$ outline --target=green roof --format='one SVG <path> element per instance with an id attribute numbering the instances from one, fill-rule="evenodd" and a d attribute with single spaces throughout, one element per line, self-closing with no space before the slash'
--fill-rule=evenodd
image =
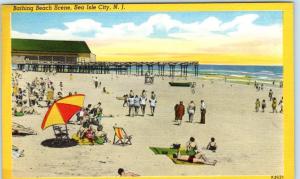
<path id="1" fill-rule="evenodd" d="M 12 51 L 21 51 L 42 52 L 52 52 L 73 53 L 91 53 L 91 52 L 88 46 L 85 41 L 72 41 L 52 40 L 44 40 L 24 39 L 12 39 L 11 43 L 12 47 Z"/>

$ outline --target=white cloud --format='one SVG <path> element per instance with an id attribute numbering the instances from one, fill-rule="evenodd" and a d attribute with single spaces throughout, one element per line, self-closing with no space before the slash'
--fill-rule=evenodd
<path id="1" fill-rule="evenodd" d="M 17 38 L 50 39 L 77 40 L 85 40 L 94 44 L 99 44 L 103 45 L 122 42 L 119 48 L 127 44 L 123 42 L 134 42 L 136 41 L 143 42 L 146 47 L 147 40 L 156 38 L 150 36 L 161 31 L 165 31 L 169 38 L 174 38 L 173 40 L 174 44 L 180 44 L 179 41 L 189 41 L 192 45 L 189 47 L 181 47 L 184 48 L 188 48 L 192 47 L 195 49 L 188 50 L 197 53 L 205 53 L 215 51 L 215 53 L 244 52 L 249 52 L 249 48 L 247 48 L 247 44 L 257 44 L 259 49 L 255 50 L 259 53 L 263 53 L 261 49 L 263 49 L 270 53 L 282 54 L 282 28 L 281 24 L 267 25 L 258 25 L 254 22 L 260 17 L 256 14 L 249 14 L 238 16 L 231 21 L 227 22 L 223 22 L 219 19 L 212 16 L 207 18 L 202 21 L 197 21 L 190 23 L 185 23 L 175 19 L 167 14 L 156 14 L 146 19 L 148 20 L 140 24 L 130 23 L 122 23 L 107 27 L 100 22 L 90 19 L 81 19 L 74 21 L 64 23 L 65 27 L 61 29 L 57 28 L 45 29 L 45 32 L 40 34 L 29 34 L 12 30 L 12 37 Z M 167 38 L 161 38 L 160 41 L 166 41 Z M 251 47 L 251 53 L 257 48 Z M 83 34 L 89 34 L 89 36 L 80 36 Z M 159 41 L 157 37 L 155 41 Z M 137 43 L 137 47 L 141 46 Z M 222 47 L 227 47 L 223 49 Z"/>

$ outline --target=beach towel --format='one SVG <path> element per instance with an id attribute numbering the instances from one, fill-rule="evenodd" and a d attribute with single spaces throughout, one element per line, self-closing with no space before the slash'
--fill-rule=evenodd
<path id="1" fill-rule="evenodd" d="M 178 160 L 175 158 L 173 158 L 173 154 L 177 154 L 178 149 L 169 148 L 153 147 L 148 147 L 155 153 L 153 154 L 160 155 L 166 155 L 172 162 L 176 164 L 187 165 L 202 165 L 202 163 L 193 163 L 185 161 Z M 184 155 L 188 155 L 187 154 L 185 149 L 181 149 L 180 152 L 180 154 Z"/>
<path id="2" fill-rule="evenodd" d="M 72 134 L 72 139 L 76 141 L 79 145 L 92 145 L 93 143 L 87 138 L 80 139 L 77 135 L 78 134 L 74 134 L 73 136 Z M 103 145 L 105 142 L 106 141 L 102 138 L 96 138 L 94 142 L 94 144 Z"/>
<path id="3" fill-rule="evenodd" d="M 22 112 L 15 112 L 14 115 L 15 116 L 17 117 L 24 116 L 24 113 Z"/>

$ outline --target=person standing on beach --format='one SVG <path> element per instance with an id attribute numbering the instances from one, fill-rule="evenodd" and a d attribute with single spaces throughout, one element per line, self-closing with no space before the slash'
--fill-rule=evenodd
<path id="1" fill-rule="evenodd" d="M 255 103 L 255 111 L 258 112 L 260 107 L 260 101 L 257 97 L 257 99 Z"/>
<path id="2" fill-rule="evenodd" d="M 95 88 L 98 88 L 98 80 L 96 76 L 94 79 L 94 84 Z"/>
<path id="3" fill-rule="evenodd" d="M 128 98 L 128 102 L 129 112 L 128 116 L 130 116 L 134 117 L 134 96 L 129 96 Z"/>
<path id="4" fill-rule="evenodd" d="M 277 100 L 274 96 L 272 100 L 272 105 L 273 113 L 276 112 L 277 114 Z"/>
<path id="5" fill-rule="evenodd" d="M 185 113 L 185 106 L 183 105 L 183 101 L 180 101 L 180 102 L 176 109 L 176 117 L 178 121 L 178 125 L 181 125 L 182 119 Z"/>
<path id="6" fill-rule="evenodd" d="M 191 86 L 191 90 L 192 94 L 196 94 L 195 93 L 196 82 L 193 82 Z"/>
<path id="7" fill-rule="evenodd" d="M 156 99 L 156 95 L 153 90 L 151 93 L 151 98 L 152 98 Z"/>
<path id="8" fill-rule="evenodd" d="M 271 102 L 273 97 L 273 92 L 271 88 L 269 91 L 269 98 Z"/>
<path id="9" fill-rule="evenodd" d="M 191 101 L 188 106 L 187 111 L 188 109 L 189 118 L 189 122 L 192 123 L 193 121 L 196 108 L 195 103 L 192 101 Z"/>
<path id="10" fill-rule="evenodd" d="M 143 117 L 145 114 L 146 103 L 147 99 L 146 95 L 143 95 L 143 92 L 140 98 L 140 104 Z"/>
<path id="11" fill-rule="evenodd" d="M 262 106 L 262 112 L 264 112 L 266 107 L 266 102 L 264 98 L 262 101 L 261 108 Z"/>
<path id="12" fill-rule="evenodd" d="M 134 99 L 134 104 L 135 112 L 135 116 L 138 116 L 140 105 L 140 99 L 138 95 L 136 95 Z"/>
<path id="13" fill-rule="evenodd" d="M 264 87 L 263 82 L 261 85 L 261 89 L 263 92 Z"/>
<path id="14" fill-rule="evenodd" d="M 124 99 L 123 106 L 124 107 L 128 106 L 128 95 L 126 94 L 124 95 L 123 96 Z"/>
<path id="15" fill-rule="evenodd" d="M 134 97 L 134 93 L 133 90 L 130 90 L 129 95 L 129 97 Z"/>
<path id="16" fill-rule="evenodd" d="M 151 95 L 151 97 L 149 101 L 150 104 L 151 116 L 154 116 L 155 109 L 157 101 L 156 98 Z"/>
<path id="17" fill-rule="evenodd" d="M 142 97 L 147 97 L 146 90 L 143 90 L 141 96 Z"/>
<path id="18" fill-rule="evenodd" d="M 101 82 L 99 77 L 98 82 L 98 88 L 101 88 Z"/>
<path id="19" fill-rule="evenodd" d="M 59 87 L 60 87 L 60 91 L 63 91 L 63 84 L 64 83 L 60 82 Z"/>
<path id="20" fill-rule="evenodd" d="M 280 113 L 283 113 L 283 97 L 282 97 L 278 104 L 279 107 L 280 105 Z"/>
<path id="21" fill-rule="evenodd" d="M 201 118 L 200 122 L 201 124 L 205 124 L 205 120 L 206 110 L 206 106 L 203 99 L 202 101 L 201 99 L 200 108 L 201 114 Z"/>
<path id="22" fill-rule="evenodd" d="M 179 105 L 180 104 L 175 104 L 174 108 L 175 116 L 175 122 L 177 123 L 178 122 L 177 113 L 177 109 Z"/>

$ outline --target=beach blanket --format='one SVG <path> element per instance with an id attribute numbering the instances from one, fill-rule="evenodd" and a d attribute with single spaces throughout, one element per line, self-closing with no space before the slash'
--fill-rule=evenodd
<path id="1" fill-rule="evenodd" d="M 80 139 L 77 135 L 78 134 L 74 134 L 73 136 L 72 134 L 72 139 L 76 141 L 79 145 L 91 145 L 94 143 L 90 142 L 87 138 Z M 96 140 L 95 138 L 94 144 L 103 145 L 105 142 L 103 138 L 97 138 Z"/>
<path id="2" fill-rule="evenodd" d="M 155 153 L 153 154 L 160 155 L 166 155 L 172 162 L 176 164 L 187 165 L 203 165 L 200 163 L 192 163 L 190 162 L 177 160 L 176 158 L 173 158 L 173 154 L 177 154 L 178 149 L 169 148 L 153 147 L 148 147 Z M 182 149 L 180 150 L 180 154 L 185 155 L 186 155 L 186 150 Z"/>
<path id="3" fill-rule="evenodd" d="M 14 115 L 15 116 L 17 117 L 24 116 L 24 113 L 22 112 L 15 112 Z"/>

